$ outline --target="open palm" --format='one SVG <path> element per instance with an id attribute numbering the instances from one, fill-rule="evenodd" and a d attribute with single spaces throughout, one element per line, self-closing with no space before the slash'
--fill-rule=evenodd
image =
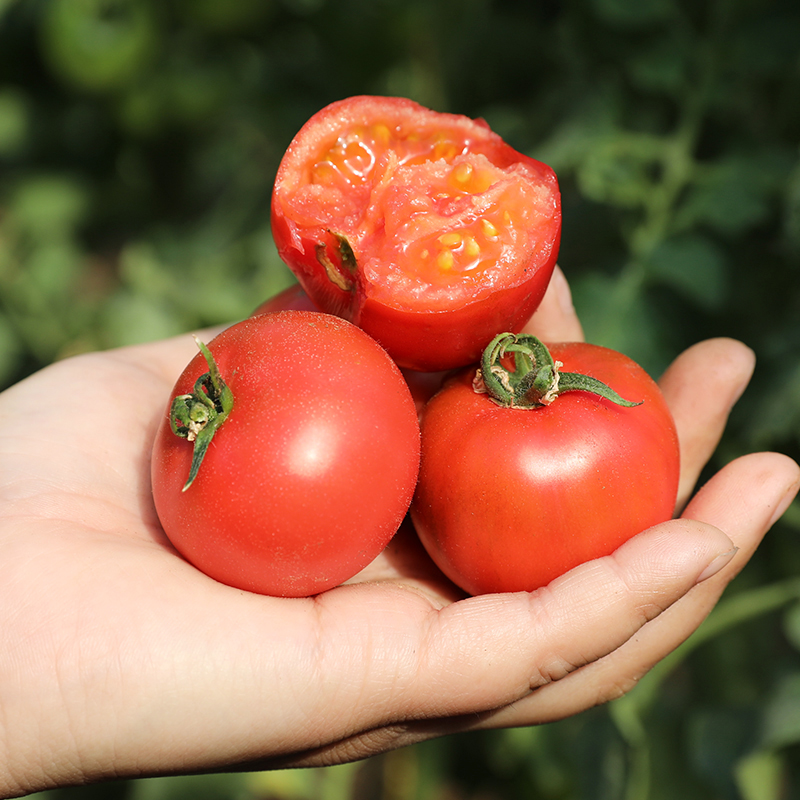
<path id="1" fill-rule="evenodd" d="M 693 497 L 680 518 L 642 533 L 609 557 L 581 566 L 539 592 L 464 598 L 429 562 L 410 528 L 403 528 L 383 554 L 349 584 L 307 600 L 256 596 L 214 582 L 182 560 L 162 533 L 149 492 L 149 449 L 175 379 L 197 348 L 189 335 L 159 343 L 83 356 L 55 364 L 0 395 L 0 614 L 0 796 L 9 797 L 43 788 L 106 778 L 204 770 L 336 763 L 461 729 L 540 723 L 572 714 L 622 693 L 696 628 L 797 490 L 800 473 L 794 461 L 776 454 L 753 454 L 730 464 Z M 728 339 L 700 343 L 679 358 L 660 381 L 678 424 L 682 453 L 682 506 L 720 435 L 729 411 L 754 366 L 749 349 Z M 545 301 L 529 327 L 546 340 L 581 338 L 563 278 L 558 272 Z"/>

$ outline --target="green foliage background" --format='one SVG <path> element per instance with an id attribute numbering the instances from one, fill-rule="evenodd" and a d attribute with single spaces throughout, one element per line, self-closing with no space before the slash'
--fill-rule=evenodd
<path id="1" fill-rule="evenodd" d="M 437 109 L 482 116 L 515 147 L 553 165 L 563 190 L 564 234 L 560 261 L 571 282 L 589 339 L 627 352 L 656 374 L 683 348 L 706 336 L 734 336 L 754 347 L 759 359 L 755 381 L 740 403 L 712 467 L 753 449 L 775 449 L 800 458 L 800 6 L 793 0 L 128 0 L 0 0 L 0 385 L 7 385 L 53 360 L 83 351 L 157 338 L 247 315 L 257 303 L 292 281 L 274 252 L 267 219 L 274 170 L 291 137 L 310 115 L 334 99 L 361 93 L 406 95 Z M 697 636 L 617 703 L 547 727 L 465 735 L 409 748 L 359 764 L 324 770 L 147 780 L 43 793 L 45 798 L 352 800 L 495 800 L 713 799 L 776 800 L 800 795 L 800 510 L 795 503 Z"/>

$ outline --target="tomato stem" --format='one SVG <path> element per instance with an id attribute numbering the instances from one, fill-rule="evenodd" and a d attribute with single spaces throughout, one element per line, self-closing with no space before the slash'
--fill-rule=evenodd
<path id="1" fill-rule="evenodd" d="M 194 481 L 213 437 L 232 410 L 234 401 L 232 392 L 223 379 L 213 356 L 205 344 L 195 337 L 196 342 L 208 365 L 209 371 L 200 376 L 195 383 L 192 394 L 177 395 L 172 402 L 169 416 L 171 429 L 175 435 L 186 439 L 194 444 L 189 476 L 181 491 L 186 491 Z"/>
<path id="2" fill-rule="evenodd" d="M 539 408 L 550 404 L 561 394 L 570 391 L 582 391 L 589 392 L 624 407 L 633 407 L 641 403 L 626 400 L 606 384 L 588 375 L 561 371 L 562 363 L 554 360 L 547 347 L 536 337 L 530 334 L 501 333 L 496 336 L 485 349 L 473 384 L 476 391 L 488 394 L 493 401 L 502 406 L 522 409 Z M 510 369 L 506 366 L 509 356 L 513 357 L 514 368 Z"/>

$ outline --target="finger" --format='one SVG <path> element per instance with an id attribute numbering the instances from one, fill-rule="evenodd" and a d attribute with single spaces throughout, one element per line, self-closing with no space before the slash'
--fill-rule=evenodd
<path id="1" fill-rule="evenodd" d="M 768 530 L 796 495 L 800 484 L 800 468 L 792 459 L 776 453 L 761 453 L 745 456 L 729 464 L 708 482 L 687 507 L 684 519 L 667 523 L 673 542 L 678 546 L 686 535 L 685 522 L 691 520 L 715 530 L 724 530 L 738 549 L 734 557 L 715 574 L 689 591 L 662 614 L 647 624 L 629 641 L 606 657 L 570 675 L 563 681 L 545 687 L 523 702 L 499 712 L 491 720 L 491 727 L 548 722 L 568 716 L 620 696 L 630 690 L 651 667 L 675 649 L 695 631 L 717 602 L 724 588 L 746 564 Z"/>
<path id="2" fill-rule="evenodd" d="M 400 663 L 384 656 L 392 650 L 380 646 L 390 620 L 383 614 L 380 630 L 361 629 L 379 663 L 359 698 L 343 697 L 340 690 L 336 700 L 357 711 L 370 732 L 360 732 L 294 759 L 290 763 L 330 763 L 369 755 L 377 750 L 490 722 L 497 707 L 514 707 L 535 690 L 558 682 L 575 670 L 612 652 L 692 587 L 714 559 L 731 550 L 731 541 L 714 527 L 687 521 L 679 537 L 672 528 L 655 528 L 631 540 L 612 556 L 584 564 L 536 593 L 486 595 L 457 602 L 414 622 L 424 624 L 424 638 L 408 629 L 401 634 L 407 658 Z M 340 594 L 337 602 L 345 602 L 347 596 Z M 336 592 L 322 599 L 335 600 Z M 329 674 L 342 674 L 336 667 Z"/>
<path id="3" fill-rule="evenodd" d="M 574 341 L 583 341 L 583 331 L 572 301 L 571 292 L 567 281 L 560 267 L 556 266 L 547 290 L 541 304 L 523 329 L 524 332 L 534 334 L 545 342 Z"/>
<path id="4" fill-rule="evenodd" d="M 702 342 L 688 349 L 675 360 L 658 382 L 671 409 L 677 427 L 681 454 L 681 474 L 677 507 L 682 508 L 694 487 L 700 473 L 718 444 L 731 409 L 744 390 L 753 372 L 755 361 L 753 352 L 740 342 L 731 339 L 719 338 Z"/>

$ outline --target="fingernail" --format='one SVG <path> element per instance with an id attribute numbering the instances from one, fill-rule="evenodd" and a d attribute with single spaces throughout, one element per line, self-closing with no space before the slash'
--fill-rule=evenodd
<path id="1" fill-rule="evenodd" d="M 700 583 L 710 578 L 716 574 L 722 569 L 728 565 L 740 548 L 734 546 L 733 548 L 718 555 L 710 562 L 697 578 L 696 583 Z"/>
<path id="2" fill-rule="evenodd" d="M 798 492 L 798 484 L 794 482 L 778 504 L 769 521 L 768 527 L 772 527 L 786 511 L 793 501 Z"/>

